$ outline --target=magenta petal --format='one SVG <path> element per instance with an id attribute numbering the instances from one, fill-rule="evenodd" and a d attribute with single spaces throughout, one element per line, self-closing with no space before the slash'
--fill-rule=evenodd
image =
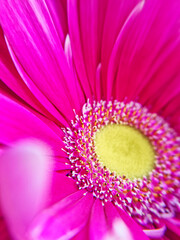
<path id="1" fill-rule="evenodd" d="M 78 190 L 77 192 L 65 198 L 58 203 L 47 209 L 41 214 L 39 216 L 30 230 L 30 233 L 33 239 L 44 240 L 68 239 L 70 239 L 83 229 L 86 224 L 88 220 L 91 208 L 94 200 L 92 194 L 88 194 L 84 196 L 82 195 L 86 191 Z"/>
<path id="2" fill-rule="evenodd" d="M 67 16 L 67 5 L 66 0 L 64 1 L 60 0 L 62 1 L 50 0 L 46 0 L 46 3 L 48 7 L 50 14 L 53 20 L 53 22 L 59 37 L 61 41 L 62 45 L 64 45 L 65 37 L 68 31 Z"/>
<path id="3" fill-rule="evenodd" d="M 107 1 L 103 0 L 104 1 L 98 1 L 94 0 L 90 2 L 88 1 L 79 1 L 81 2 L 76 1 L 68 1 L 68 14 L 69 34 L 72 46 L 73 57 L 78 76 L 79 76 L 82 86 L 87 98 L 91 100 L 93 95 L 95 95 L 95 89 L 96 71 L 97 67 L 100 62 L 101 46 L 101 42 L 103 27 L 103 23 Z"/>
<path id="4" fill-rule="evenodd" d="M 74 1 L 68 1 L 68 18 L 69 30 L 70 38 L 72 45 L 73 57 L 75 62 L 75 66 L 77 70 L 78 76 L 80 77 L 83 87 L 83 89 L 87 98 L 90 98 L 92 94 L 92 89 L 87 77 L 86 72 L 85 66 L 84 65 L 83 52 L 81 46 L 81 39 L 79 25 L 78 6 L 77 2 L 76 0 Z"/>
<path id="5" fill-rule="evenodd" d="M 64 50 L 54 24 L 52 16 L 50 14 L 52 11 L 52 4 L 49 12 L 45 1 L 41 2 L 37 1 L 32 2 L 12 1 L 3 1 L 1 9 L 1 14 L 0 18 L 3 30 L 7 39 L 8 45 L 16 67 L 27 86 L 40 102 L 44 105 L 41 98 L 44 97 L 45 99 L 62 113 L 66 113 L 67 118 L 71 120 L 74 117 L 73 108 L 78 109 L 80 104 L 78 94 L 76 90 L 78 85 L 66 60 Z M 68 84 L 70 80 L 71 84 Z"/>
<path id="6" fill-rule="evenodd" d="M 105 211 L 107 218 L 107 222 L 110 227 L 111 228 L 112 228 L 114 220 L 119 218 L 120 217 L 119 213 L 116 208 L 112 203 L 106 203 L 105 206 Z"/>
<path id="7" fill-rule="evenodd" d="M 180 91 L 177 79 L 180 77 L 180 66 L 178 61 L 180 50 L 179 27 L 180 3 L 179 1 L 175 1 L 171 2 L 167 0 L 165 1 L 145 1 L 144 5 L 142 9 L 132 22 L 123 29 L 123 35 L 122 33 L 118 48 L 119 49 L 120 57 L 116 54 L 116 65 L 118 62 L 118 71 L 116 71 L 116 86 L 115 84 L 116 97 L 124 97 L 126 96 L 131 99 L 135 99 L 138 95 L 140 103 L 152 106 L 152 111 L 160 111 L 165 105 L 171 99 Z M 169 87 L 171 88 L 169 92 Z"/>
<path id="8" fill-rule="evenodd" d="M 148 240 L 148 238 L 144 233 L 142 230 L 142 228 L 136 223 L 135 222 L 133 219 L 122 210 L 119 209 L 120 215 L 120 216 L 124 222 L 131 232 L 132 235 L 134 240 L 138 239 L 147 240 Z"/>
<path id="9" fill-rule="evenodd" d="M 104 211 L 104 207 L 102 206 L 102 202 L 98 199 L 96 199 L 92 208 L 91 216 L 90 221 L 90 240 L 97 240 L 102 239 L 108 230 L 108 226 L 106 220 L 106 216 Z"/>
<path id="10" fill-rule="evenodd" d="M 178 79 L 180 75 L 180 65 L 178 60 L 180 51 L 179 25 L 180 7 L 180 2 L 176 0 L 172 2 L 168 0 L 162 1 L 154 0 L 156 1 L 131 1 L 131 5 L 122 0 L 120 5 L 118 1 L 114 1 L 108 5 L 104 30 L 102 49 L 102 78 L 104 82 L 107 77 L 107 84 L 102 85 L 106 90 L 108 98 L 113 97 L 121 101 L 126 97 L 135 101 L 137 97 L 141 97 L 137 100 L 144 104 L 152 106 L 152 111 L 158 111 L 158 113 L 180 92 Z M 117 21 L 118 17 L 121 20 Z"/>
<path id="11" fill-rule="evenodd" d="M 167 220 L 164 221 L 168 230 L 169 230 L 169 235 L 171 231 L 172 232 L 172 236 L 173 234 L 177 236 L 177 238 L 179 238 L 180 240 L 180 223 L 179 226 L 176 224 L 175 224 L 167 219 Z"/>
<path id="12" fill-rule="evenodd" d="M 58 158 L 56 158 L 55 165 L 55 171 L 70 170 L 71 170 L 71 165 L 67 164 L 64 162 L 62 162 L 58 161 Z M 66 160 L 68 161 L 67 158 Z"/>
<path id="13" fill-rule="evenodd" d="M 11 240 L 10 237 L 9 230 L 8 232 L 7 224 L 6 224 L 4 219 L 3 216 L 2 217 L 0 213 L 0 236 L 1 238 L 0 239 L 3 240 Z"/>
<path id="14" fill-rule="evenodd" d="M 103 240 L 112 240 L 110 239 L 117 240 L 124 240 L 124 239 L 128 240 L 132 240 L 134 239 L 131 234 L 130 230 L 123 221 L 119 218 L 117 219 L 115 219 L 113 223 L 113 227 L 111 231 L 109 231 L 109 232 Z"/>
<path id="15" fill-rule="evenodd" d="M 46 124 L 34 115 L 29 111 L 20 105 L 15 102 L 2 95 L 0 95 L 0 126 L 1 132 L 0 137 L 1 143 L 8 145 L 12 143 L 14 141 L 16 141 L 23 138 L 32 137 L 40 139 L 44 142 L 51 146 L 56 155 L 60 155 L 61 151 L 62 143 L 60 138 L 56 133 L 52 131 L 50 127 L 47 126 L 48 122 Z"/>
<path id="16" fill-rule="evenodd" d="M 83 229 L 74 237 L 73 236 L 72 240 L 89 240 L 89 224 L 87 223 Z"/>
<path id="17" fill-rule="evenodd" d="M 129 230 L 132 236 L 133 240 L 140 240 L 138 239 L 144 240 L 148 240 L 148 237 L 144 234 L 143 230 L 127 213 L 121 209 L 117 207 L 115 207 L 112 203 L 108 203 L 105 205 L 105 209 L 108 222 L 110 226 L 112 226 L 115 219 L 116 219 L 120 218 L 124 223 Z"/>
<path id="18" fill-rule="evenodd" d="M 50 115 L 47 111 L 38 101 L 33 95 L 21 78 L 18 73 L 13 63 L 7 48 L 2 30 L 0 27 L 0 77 L 5 84 L 15 93 L 14 95 L 16 94 L 32 107 L 33 107 L 40 112 L 45 115 L 48 115 L 49 119 L 51 117 Z M 0 88 L 1 92 L 3 90 L 2 83 L 0 83 L 1 89 Z M 11 96 L 13 95 L 11 92 Z"/>
<path id="19" fill-rule="evenodd" d="M 180 121 L 180 93 L 170 101 L 168 103 L 165 107 L 161 112 L 162 116 L 168 120 L 168 121 L 175 130 L 180 134 L 180 123 L 179 125 Z"/>
<path id="20" fill-rule="evenodd" d="M 177 218 L 175 217 L 173 218 L 165 220 L 169 222 L 169 223 L 174 225 L 180 227 L 180 218 Z"/>
<path id="21" fill-rule="evenodd" d="M 13 147 L 6 149 L 1 156 L 0 161 L 0 197 L 2 209 L 3 214 L 7 222 L 9 228 L 12 234 L 15 238 L 19 239 L 18 236 L 23 238 L 23 236 L 29 224 L 37 213 L 42 209 L 47 201 L 47 195 L 49 190 L 52 171 L 52 163 L 50 157 L 51 153 L 48 147 L 42 143 L 38 141 L 27 140 L 16 143 Z"/>
<path id="22" fill-rule="evenodd" d="M 71 44 L 70 40 L 69 35 L 67 35 L 65 41 L 64 50 L 67 61 L 70 67 L 72 67 L 73 63 L 72 58 L 72 53 Z"/>
<path id="23" fill-rule="evenodd" d="M 58 202 L 59 201 L 75 192 L 77 192 L 78 188 L 76 183 L 73 179 L 66 176 L 58 172 L 54 172 L 53 174 L 52 185 L 51 189 L 50 198 L 49 200 L 51 205 Z"/>
<path id="24" fill-rule="evenodd" d="M 102 79 L 101 68 L 102 68 L 101 64 L 99 64 L 96 71 L 96 83 L 95 87 L 96 91 L 96 98 L 99 102 L 101 100 L 103 96 L 102 89 L 102 83 L 103 85 Z"/>
<path id="25" fill-rule="evenodd" d="M 107 93 L 111 91 L 112 90 L 108 88 L 107 77 L 108 66 L 110 61 L 110 57 L 118 35 L 127 19 L 128 16 L 134 7 L 138 4 L 139 0 L 131 1 L 127 2 L 126 0 L 119 1 L 117 0 L 115 1 L 109 1 L 107 7 L 105 14 L 105 18 L 103 24 L 103 33 L 101 51 L 102 71 L 102 78 L 104 83 L 102 86 L 105 96 L 107 96 Z M 112 78 L 108 80 L 109 81 L 111 81 L 112 86 L 114 78 Z M 118 64 L 119 60 L 116 61 L 114 67 Z M 102 9 L 104 6 L 104 1 L 102 1 Z"/>

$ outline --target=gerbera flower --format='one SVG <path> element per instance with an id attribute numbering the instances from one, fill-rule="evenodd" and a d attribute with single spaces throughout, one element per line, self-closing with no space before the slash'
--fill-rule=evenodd
<path id="1" fill-rule="evenodd" d="M 47 199 L 48 205 L 35 219 L 29 226 L 29 239 L 101 239 L 108 237 L 116 219 L 120 219 L 129 230 L 127 234 L 134 239 L 179 239 L 180 235 L 179 205 L 180 193 L 179 189 L 180 179 L 179 171 L 180 143 L 179 133 L 180 81 L 180 4 L 179 0 L 93 1 L 37 1 L 3 0 L 0 7 L 1 39 L 2 48 L 0 65 L 1 91 L 0 119 L 1 129 L 1 143 L 3 147 L 9 146 L 15 141 L 28 137 L 35 137 L 51 146 L 53 152 L 55 165 L 51 193 Z M 3 210 L 7 219 L 11 219 L 11 213 L 7 209 L 5 201 L 3 201 Z"/>

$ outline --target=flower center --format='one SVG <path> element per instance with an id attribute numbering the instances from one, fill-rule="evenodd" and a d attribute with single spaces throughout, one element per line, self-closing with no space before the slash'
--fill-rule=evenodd
<path id="1" fill-rule="evenodd" d="M 88 102 L 83 107 L 81 116 L 76 115 L 71 127 L 64 130 L 65 134 L 64 142 L 66 150 L 71 166 L 71 171 L 67 174 L 74 179 L 80 189 L 85 189 L 90 192 L 104 204 L 109 201 L 123 209 L 136 221 L 146 228 L 153 228 L 159 224 L 161 218 L 166 218 L 174 215 L 175 211 L 179 208 L 180 164 L 179 160 L 180 156 L 180 139 L 176 132 L 160 117 L 157 114 L 148 112 L 147 108 L 135 102 L 102 101 L 91 104 Z"/>
<path id="2" fill-rule="evenodd" d="M 115 124 L 105 126 L 98 131 L 95 135 L 95 150 L 98 158 L 103 164 L 105 166 L 111 171 L 121 176 L 125 175 L 126 176 L 131 179 L 137 178 L 141 178 L 146 175 L 153 170 L 154 165 L 155 155 L 152 144 L 150 142 L 147 137 L 146 137 L 138 130 L 132 127 L 125 125 Z"/>

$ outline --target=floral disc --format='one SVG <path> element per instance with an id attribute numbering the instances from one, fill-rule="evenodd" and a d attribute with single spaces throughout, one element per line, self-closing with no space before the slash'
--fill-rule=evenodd
<path id="1" fill-rule="evenodd" d="M 179 208 L 180 188 L 179 190 L 180 180 L 180 164 L 179 160 L 180 156 L 180 138 L 174 130 L 160 117 L 157 114 L 148 112 L 148 109 L 135 102 L 121 102 L 115 101 L 105 101 L 95 102 L 91 105 L 89 102 L 83 106 L 82 116 L 76 115 L 71 128 L 64 129 L 65 135 L 65 146 L 72 169 L 68 176 L 76 180 L 79 189 L 85 189 L 101 200 L 103 204 L 109 200 L 124 210 L 139 223 L 146 228 L 153 228 L 158 226 L 161 218 L 167 218 L 172 217 Z"/>
<path id="2" fill-rule="evenodd" d="M 104 165 L 111 171 L 116 173 L 116 175 L 124 175 L 131 179 L 142 177 L 148 173 L 153 170 L 155 157 L 154 151 L 153 147 L 148 138 L 144 136 L 141 132 L 133 127 L 127 125 L 121 124 L 113 124 L 111 123 L 99 129 L 95 134 L 94 140 L 95 150 L 97 157 L 100 161 Z"/>

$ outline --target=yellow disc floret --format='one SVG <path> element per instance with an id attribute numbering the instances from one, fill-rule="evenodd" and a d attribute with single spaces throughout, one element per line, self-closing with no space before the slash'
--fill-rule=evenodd
<path id="1" fill-rule="evenodd" d="M 131 179 L 137 178 L 141 178 L 151 172 L 154 166 L 155 155 L 154 150 L 150 142 L 147 137 L 143 135 L 140 131 L 132 127 L 126 125 L 116 124 L 110 124 L 103 127 L 95 134 L 95 148 L 98 159 L 102 162 L 104 166 L 108 167 L 109 170 L 121 176 L 125 175 L 127 177 Z"/>

